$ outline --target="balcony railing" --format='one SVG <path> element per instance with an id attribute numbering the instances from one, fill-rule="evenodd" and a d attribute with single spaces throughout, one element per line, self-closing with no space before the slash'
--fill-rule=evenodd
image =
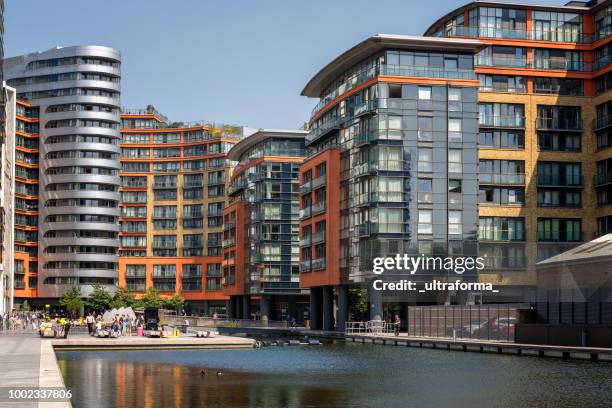
<path id="1" fill-rule="evenodd" d="M 175 182 L 165 182 L 156 181 L 153 185 L 154 188 L 177 188 L 177 183 Z"/>
<path id="2" fill-rule="evenodd" d="M 595 42 L 598 38 L 592 35 L 579 33 L 577 31 L 565 30 L 553 30 L 539 31 L 515 30 L 490 27 L 450 26 L 452 27 L 446 27 L 446 31 L 442 35 L 448 37 L 462 37 L 485 38 L 494 38 L 520 40 L 529 40 L 553 42 L 590 43 Z"/>
<path id="3" fill-rule="evenodd" d="M 323 201 L 322 201 L 312 204 L 312 215 L 324 212 L 326 209 L 326 203 L 324 199 Z"/>
<path id="4" fill-rule="evenodd" d="M 537 187 L 583 187 L 583 182 L 581 175 L 572 175 L 550 174 L 537 174 Z"/>
<path id="5" fill-rule="evenodd" d="M 226 239 L 222 241 L 222 245 L 224 248 L 235 245 L 235 238 L 229 238 L 231 239 Z"/>
<path id="6" fill-rule="evenodd" d="M 612 183 L 612 174 L 597 174 L 594 178 L 594 185 L 597 186 L 601 186 L 605 185 L 610 184 Z"/>
<path id="7" fill-rule="evenodd" d="M 326 235 L 325 230 L 314 233 L 312 236 L 312 244 L 315 244 L 320 243 L 325 241 L 326 237 Z"/>
<path id="8" fill-rule="evenodd" d="M 312 237 L 309 233 L 309 235 L 307 235 L 300 237 L 299 244 L 301 246 L 307 246 L 311 245 L 312 241 Z"/>
<path id="9" fill-rule="evenodd" d="M 312 189 L 312 181 L 310 180 L 300 186 L 300 194 L 303 195 L 308 194 Z"/>
<path id="10" fill-rule="evenodd" d="M 309 206 L 306 207 L 299 210 L 299 217 L 300 219 L 304 219 L 310 217 L 311 215 L 311 207 Z"/>
<path id="11" fill-rule="evenodd" d="M 578 119 L 558 118 L 550 118 L 538 117 L 536 121 L 536 128 L 539 130 L 555 130 L 578 131 L 582 131 L 583 127 L 582 120 Z"/>
<path id="12" fill-rule="evenodd" d="M 475 80 L 477 77 L 473 70 L 463 69 L 450 69 L 431 67 L 392 65 L 383 65 L 381 68 L 381 75 L 398 76 L 418 77 L 435 78 L 454 79 Z"/>
<path id="13" fill-rule="evenodd" d="M 519 128 L 525 128 L 525 118 L 521 116 L 509 116 L 487 115 L 480 115 L 479 120 L 479 126 L 484 127 L 496 127 Z"/>
<path id="14" fill-rule="evenodd" d="M 309 272 L 312 270 L 311 265 L 311 261 L 309 260 L 305 261 L 300 262 L 299 266 L 300 268 L 300 272 Z"/>
<path id="15" fill-rule="evenodd" d="M 325 185 L 326 183 L 326 175 L 324 174 L 313 179 L 312 182 L 312 189 L 315 189 Z"/>
<path id="16" fill-rule="evenodd" d="M 514 185 L 525 186 L 525 173 L 479 173 L 478 178 L 479 184 L 504 185 Z"/>
<path id="17" fill-rule="evenodd" d="M 593 125 L 594 129 L 596 130 L 604 128 L 610 126 L 612 123 L 612 113 L 611 114 L 599 116 L 594 120 Z"/>
<path id="18" fill-rule="evenodd" d="M 321 270 L 326 268 L 326 258 L 318 258 L 312 260 L 312 270 Z"/>

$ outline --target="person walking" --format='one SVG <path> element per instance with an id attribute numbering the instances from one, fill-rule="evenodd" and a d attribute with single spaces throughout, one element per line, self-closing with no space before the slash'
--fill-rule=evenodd
<path id="1" fill-rule="evenodd" d="M 93 335 L 94 329 L 94 325 L 95 321 L 93 316 L 91 312 L 87 315 L 86 319 L 86 323 L 88 328 L 88 333 L 90 336 Z"/>
<path id="2" fill-rule="evenodd" d="M 395 315 L 394 326 L 394 334 L 396 337 L 399 336 L 400 328 L 401 324 L 401 320 L 398 314 Z"/>

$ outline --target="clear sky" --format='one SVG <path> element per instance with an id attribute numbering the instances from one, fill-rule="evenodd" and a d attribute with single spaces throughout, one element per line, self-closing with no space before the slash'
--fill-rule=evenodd
<path id="1" fill-rule="evenodd" d="M 124 107 L 137 108 L 152 104 L 174 121 L 209 120 L 259 128 L 297 129 L 307 120 L 316 100 L 300 96 L 303 86 L 321 68 L 340 53 L 375 33 L 419 35 L 435 20 L 469 0 L 325 0 L 20 0 L 6 0 L 4 45 L 6 57 L 61 46 L 88 44 L 106 45 L 120 49 L 123 57 L 122 74 L 122 103 Z M 540 4 L 563 4 L 564 0 L 536 0 Z"/>

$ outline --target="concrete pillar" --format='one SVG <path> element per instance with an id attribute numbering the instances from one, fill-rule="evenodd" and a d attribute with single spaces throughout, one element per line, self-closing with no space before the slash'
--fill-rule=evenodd
<path id="1" fill-rule="evenodd" d="M 208 317 L 210 309 L 210 304 L 208 300 L 204 300 L 203 305 L 203 315 Z"/>
<path id="2" fill-rule="evenodd" d="M 232 319 L 236 317 L 235 310 L 235 297 L 231 296 L 230 295 L 230 300 L 226 302 L 227 314 L 228 318 L 232 318 Z"/>
<path id="3" fill-rule="evenodd" d="M 375 290 L 371 287 L 368 290 L 369 299 L 370 303 L 370 320 L 383 320 L 383 311 L 382 292 Z"/>
<path id="4" fill-rule="evenodd" d="M 408 304 L 406 303 L 401 303 L 400 306 L 400 310 L 401 328 L 399 328 L 403 331 L 407 331 L 408 327 L 407 325 L 408 319 Z"/>
<path id="5" fill-rule="evenodd" d="M 243 296 L 239 296 L 241 295 L 235 297 L 235 299 L 236 304 L 235 309 L 236 319 L 243 319 L 243 314 L 242 316 L 243 310 Z"/>
<path id="6" fill-rule="evenodd" d="M 249 295 L 244 295 L 243 298 L 242 307 L 243 305 L 242 311 L 243 319 L 251 319 L 251 311 L 250 313 L 251 307 L 251 300 Z"/>
<path id="7" fill-rule="evenodd" d="M 320 330 L 322 327 L 321 323 L 322 301 L 322 292 L 321 288 L 317 287 L 312 287 L 310 291 L 310 308 L 309 312 L 310 322 L 310 328 L 313 330 Z"/>
<path id="8" fill-rule="evenodd" d="M 262 295 L 260 301 L 260 316 L 261 320 L 266 322 L 270 320 L 272 305 L 272 300 L 270 296 Z"/>
<path id="9" fill-rule="evenodd" d="M 333 286 L 325 286 L 322 288 L 323 306 L 323 330 L 330 331 L 334 330 L 333 305 Z"/>
<path id="10" fill-rule="evenodd" d="M 349 317 L 349 306 L 348 285 L 340 285 L 337 287 L 338 297 L 338 306 L 336 326 L 336 330 L 339 331 L 344 332 L 346 323 Z"/>

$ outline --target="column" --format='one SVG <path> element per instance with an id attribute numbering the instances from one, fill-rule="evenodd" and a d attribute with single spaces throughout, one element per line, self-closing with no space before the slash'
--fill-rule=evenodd
<path id="1" fill-rule="evenodd" d="M 203 305 L 203 314 L 204 316 L 208 316 L 209 315 L 210 307 L 209 300 L 204 300 Z"/>
<path id="2" fill-rule="evenodd" d="M 226 306 L 227 314 L 228 318 L 235 318 L 235 298 L 232 296 L 231 295 L 229 301 L 226 302 Z"/>
<path id="3" fill-rule="evenodd" d="M 251 311 L 250 313 L 251 307 L 251 300 L 249 295 L 244 295 L 243 298 L 242 307 L 243 305 L 242 311 L 243 319 L 251 319 Z"/>
<path id="4" fill-rule="evenodd" d="M 375 290 L 371 287 L 368 290 L 370 305 L 370 320 L 383 320 L 383 311 L 382 292 Z"/>
<path id="5" fill-rule="evenodd" d="M 333 305 L 333 286 L 323 286 L 322 291 L 323 303 L 322 301 L 323 309 L 323 330 L 328 331 L 334 330 Z"/>
<path id="6" fill-rule="evenodd" d="M 270 296 L 262 295 L 260 299 L 260 317 L 262 321 L 262 322 L 266 322 L 270 319 L 271 313 L 271 306 L 272 300 Z"/>
<path id="7" fill-rule="evenodd" d="M 235 297 L 235 318 L 238 319 L 243 319 L 242 312 L 243 314 L 243 296 L 240 296 L 240 295 Z"/>
<path id="8" fill-rule="evenodd" d="M 344 332 L 346 324 L 348 320 L 349 316 L 349 306 L 348 285 L 337 285 L 338 297 L 338 306 L 337 317 L 336 330 L 339 331 Z"/>
<path id="9" fill-rule="evenodd" d="M 322 292 L 321 288 L 317 287 L 312 287 L 310 290 L 310 308 L 309 312 L 310 320 L 310 328 L 313 330 L 320 330 L 322 326 L 321 323 L 321 315 L 322 307 L 321 309 L 322 298 Z"/>

